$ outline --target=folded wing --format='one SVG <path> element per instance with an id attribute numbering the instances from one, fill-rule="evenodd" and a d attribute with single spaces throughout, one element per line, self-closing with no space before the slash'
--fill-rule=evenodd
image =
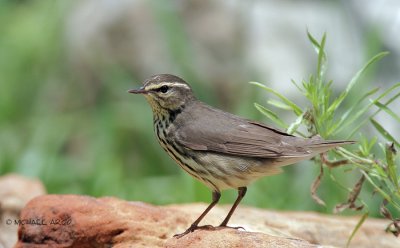
<path id="1" fill-rule="evenodd" d="M 175 135 L 171 136 L 175 142 L 192 150 L 210 151 L 232 155 L 241 156 L 267 158 L 281 158 L 306 157 L 315 152 L 308 146 L 315 143 L 315 139 L 305 139 L 293 136 L 263 124 L 243 119 L 225 112 L 202 105 L 203 110 L 198 113 L 191 113 L 191 117 L 189 123 L 186 119 L 185 125 L 179 125 L 179 119 L 176 126 Z M 224 116 L 228 118 L 221 118 Z"/>

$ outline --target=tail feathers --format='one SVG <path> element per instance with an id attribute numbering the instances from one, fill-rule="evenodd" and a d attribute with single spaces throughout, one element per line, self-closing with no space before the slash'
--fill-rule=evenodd
<path id="1" fill-rule="evenodd" d="M 339 146 L 347 145 L 356 143 L 356 141 L 338 140 L 324 140 L 320 138 L 319 139 L 315 139 L 315 141 L 310 143 L 308 146 L 308 148 L 314 152 L 312 153 L 322 153 Z"/>
<path id="2" fill-rule="evenodd" d="M 283 155 L 284 159 L 277 159 L 274 164 L 279 167 L 296 163 L 303 160 L 311 158 L 318 154 L 323 153 L 336 147 L 344 145 L 352 144 L 356 143 L 355 141 L 339 140 L 324 140 L 320 137 L 314 137 L 305 141 L 307 141 L 306 143 L 303 139 L 299 141 L 301 142 L 297 144 L 300 149 L 301 146 L 301 150 L 297 153 L 284 156 Z M 270 166 L 271 164 L 269 161 L 268 163 Z"/>

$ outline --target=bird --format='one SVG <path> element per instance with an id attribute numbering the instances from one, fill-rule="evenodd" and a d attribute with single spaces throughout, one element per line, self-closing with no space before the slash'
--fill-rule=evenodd
<path id="1" fill-rule="evenodd" d="M 243 118 L 210 106 L 197 99 L 194 94 L 190 85 L 181 78 L 170 74 L 158 74 L 146 79 L 141 88 L 128 90 L 129 93 L 144 95 L 152 110 L 154 131 L 160 145 L 177 164 L 187 173 L 211 189 L 212 193 L 212 201 L 200 216 L 182 233 L 173 236 L 179 238 L 198 229 L 228 228 L 227 224 L 238 205 L 245 195 L 249 184 L 260 178 L 276 174 L 281 172 L 281 167 L 312 158 L 317 155 L 339 146 L 355 143 L 353 141 L 339 140 L 325 140 L 318 136 L 310 138 L 305 138 L 294 136 L 278 129 L 259 122 Z M 233 189 L 238 190 L 238 195 L 227 215 L 217 228 L 210 225 L 199 226 L 200 222 L 219 201 L 222 190 Z M 237 229 L 241 227 L 228 227 Z"/>

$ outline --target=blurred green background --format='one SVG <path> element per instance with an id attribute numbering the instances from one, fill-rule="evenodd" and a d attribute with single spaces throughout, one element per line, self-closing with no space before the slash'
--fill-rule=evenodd
<path id="1" fill-rule="evenodd" d="M 128 89 L 140 86 L 140 82 L 154 74 L 169 73 L 178 75 L 190 82 L 199 98 L 207 103 L 247 118 L 268 122 L 253 106 L 254 102 L 264 103 L 267 97 L 254 86 L 248 85 L 247 81 L 258 81 L 269 85 L 297 102 L 303 103 L 289 79 L 300 81 L 314 71 L 316 56 L 306 36 L 306 29 L 319 38 L 326 31 L 328 35 L 327 51 L 330 65 L 329 74 L 339 91 L 370 56 L 382 50 L 388 50 L 392 53 L 370 71 L 362 87 L 379 83 L 386 87 L 398 80 L 400 42 L 387 25 L 392 9 L 380 9 L 379 15 L 368 10 L 374 9 L 377 1 L 360 5 L 359 1 L 249 1 L 108 1 L 1 0 L 0 8 L 0 175 L 12 172 L 42 179 L 49 193 L 62 194 L 85 194 L 95 196 L 114 196 L 135 201 L 144 201 L 157 204 L 168 204 L 198 201 L 209 202 L 212 196 L 208 189 L 184 173 L 160 148 L 153 133 L 151 110 L 144 98 L 127 94 Z M 250 186 L 244 204 L 266 208 L 330 212 L 335 204 L 345 201 L 347 193 L 329 180 L 323 181 L 319 194 L 327 203 L 327 209 L 319 206 L 311 200 L 309 188 L 320 169 L 311 162 L 305 162 L 294 166 L 285 167 L 285 173 L 262 179 Z M 233 203 L 237 193 L 231 189 L 223 194 L 221 203 Z M 354 182 L 354 175 L 348 175 L 342 171 L 335 171 L 350 188 Z M 370 192 L 364 192 L 367 200 L 377 207 L 379 203 Z M 398 133 L 393 123 L 383 122 L 387 129 Z M 294 117 L 282 116 L 289 122 L 294 121 Z M 393 2 L 395 7 L 400 7 L 398 2 Z"/>

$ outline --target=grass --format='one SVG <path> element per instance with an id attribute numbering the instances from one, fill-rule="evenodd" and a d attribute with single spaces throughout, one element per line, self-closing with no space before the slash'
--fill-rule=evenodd
<path id="1" fill-rule="evenodd" d="M 373 118 L 379 113 L 384 111 L 396 122 L 400 124 L 400 118 L 389 106 L 400 97 L 400 82 L 394 85 L 380 93 L 378 88 L 367 90 L 363 93 L 351 97 L 352 107 L 341 108 L 344 101 L 348 99 L 355 86 L 363 82 L 361 78 L 368 68 L 388 54 L 386 51 L 372 57 L 354 76 L 348 83 L 346 88 L 335 97 L 333 93 L 333 81 L 326 81 L 327 57 L 325 50 L 326 35 L 324 35 L 319 43 L 309 32 L 308 36 L 318 55 L 318 61 L 315 75 L 311 75 L 308 80 L 304 80 L 299 84 L 293 81 L 297 89 L 308 100 L 308 106 L 301 107 L 278 92 L 260 83 L 252 82 L 256 86 L 275 96 L 278 100 L 269 100 L 268 104 L 273 107 L 289 111 L 295 115 L 296 119 L 291 125 L 287 124 L 270 108 L 255 103 L 255 107 L 277 125 L 288 130 L 289 133 L 295 133 L 308 137 L 319 135 L 325 139 L 354 139 L 357 134 L 360 139 L 356 146 L 338 148 L 330 153 L 330 161 L 326 159 L 314 159 L 321 169 L 320 174 L 312 184 L 311 191 L 313 198 L 318 204 L 326 206 L 325 202 L 316 194 L 323 175 L 327 171 L 332 181 L 339 187 L 348 192 L 347 200 L 334 208 L 335 212 L 341 212 L 348 208 L 357 211 L 363 211 L 363 215 L 349 240 L 354 236 L 355 231 L 359 228 L 371 211 L 379 212 L 391 221 L 389 230 L 397 236 L 400 234 L 399 221 L 393 214 L 400 212 L 400 181 L 398 161 L 396 157 L 396 150 L 400 147 L 399 142 L 378 122 Z M 354 186 L 348 184 L 340 177 L 336 176 L 331 172 L 339 167 L 345 167 L 347 173 L 351 173 L 361 178 L 351 180 Z M 375 204 L 367 204 L 359 194 L 365 188 L 370 194 L 377 193 L 381 202 L 379 209 Z M 377 130 L 375 134 L 364 135 L 363 129 L 369 124 Z M 297 131 L 302 125 L 307 133 Z M 321 165 L 326 165 L 329 170 L 324 169 Z M 378 133 L 382 137 L 378 143 Z M 363 183 L 369 183 L 369 187 Z M 389 206 L 392 211 L 388 210 Z"/>

